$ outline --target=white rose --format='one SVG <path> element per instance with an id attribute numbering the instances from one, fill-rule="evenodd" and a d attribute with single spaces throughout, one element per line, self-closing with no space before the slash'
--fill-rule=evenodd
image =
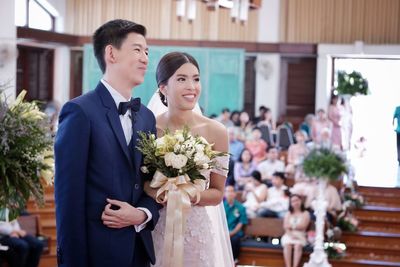
<path id="1" fill-rule="evenodd" d="M 180 169 L 185 166 L 188 160 L 188 159 L 185 155 L 179 154 L 178 155 L 174 153 L 171 152 L 166 154 L 164 159 L 165 161 L 166 166 L 171 166 L 176 169 Z"/>
<path id="2" fill-rule="evenodd" d="M 166 153 L 164 157 L 164 159 L 165 165 L 169 167 L 170 166 L 172 166 L 172 158 L 173 158 L 175 154 L 172 152 L 168 152 L 170 153 Z"/>
<path id="3" fill-rule="evenodd" d="M 176 134 L 175 137 L 178 141 L 182 143 L 183 141 L 184 143 L 184 138 L 182 134 L 180 133 L 178 134 Z"/>
<path id="4" fill-rule="evenodd" d="M 196 164 L 196 165 L 200 166 L 204 164 L 209 162 L 211 160 L 203 153 L 196 153 L 195 158 L 194 156 L 194 160 Z"/>
<path id="5" fill-rule="evenodd" d="M 162 138 L 159 138 L 155 140 L 157 148 L 162 147 L 165 143 L 165 137 L 160 137 Z"/>

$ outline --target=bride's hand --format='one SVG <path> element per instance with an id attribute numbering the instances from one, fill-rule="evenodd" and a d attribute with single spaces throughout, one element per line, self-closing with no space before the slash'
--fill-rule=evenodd
<path id="1" fill-rule="evenodd" d="M 145 193 L 155 200 L 156 200 L 157 193 L 157 189 L 152 188 L 150 187 L 150 183 L 151 182 L 147 181 L 144 184 L 144 189 Z M 164 200 L 162 195 L 158 198 L 162 201 Z M 165 206 L 167 204 L 165 203 L 160 203 Z"/>

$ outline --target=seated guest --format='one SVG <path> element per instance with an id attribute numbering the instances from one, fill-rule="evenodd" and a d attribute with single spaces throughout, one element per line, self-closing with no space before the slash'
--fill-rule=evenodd
<path id="1" fill-rule="evenodd" d="M 245 149 L 244 149 L 241 154 L 240 158 L 239 159 L 235 164 L 234 169 L 234 176 L 236 188 L 239 190 L 242 190 L 247 182 L 251 179 L 251 175 L 254 170 L 256 170 L 256 165 L 252 160 L 252 156 L 249 150 Z"/>
<path id="2" fill-rule="evenodd" d="M 314 114 L 307 114 L 304 119 L 304 121 L 300 124 L 299 129 L 305 132 L 306 132 L 308 139 L 307 137 L 306 142 L 310 141 L 312 139 L 311 134 L 312 134 L 311 131 L 313 123 L 315 118 Z"/>
<path id="3" fill-rule="evenodd" d="M 252 137 L 251 139 L 246 141 L 245 145 L 246 147 L 251 153 L 253 157 L 253 160 L 256 164 L 266 159 L 267 149 L 267 143 L 261 138 L 262 134 L 259 128 L 255 127 L 252 131 Z"/>
<path id="4" fill-rule="evenodd" d="M 4 246 L 10 247 L 6 254 L 6 258 L 8 259 L 10 267 L 35 267 L 39 265 L 40 257 L 42 253 L 43 249 L 43 244 L 37 238 L 27 234 L 25 230 L 21 229 L 21 228 L 17 220 L 14 220 L 10 222 L 6 218 L 6 221 L 0 221 L 0 243 Z"/>
<path id="5" fill-rule="evenodd" d="M 288 157 L 287 159 L 288 163 L 286 167 L 286 173 L 295 174 L 297 169 L 301 166 L 302 162 L 309 150 L 305 142 L 307 138 L 307 136 L 305 132 L 301 130 L 300 130 L 295 133 L 295 137 L 297 142 L 298 143 L 290 145 L 288 151 Z"/>
<path id="6" fill-rule="evenodd" d="M 239 140 L 238 139 L 238 131 L 237 127 L 230 127 L 229 129 L 228 127 L 229 141 L 229 152 L 231 156 L 230 158 L 234 161 L 238 161 L 240 157 L 241 153 L 245 147 L 243 142 Z"/>
<path id="7" fill-rule="evenodd" d="M 232 121 L 230 119 L 230 112 L 229 108 L 224 108 L 221 113 L 219 117 L 216 119 L 220 122 L 226 127 L 233 127 L 234 125 Z"/>
<path id="8" fill-rule="evenodd" d="M 342 205 L 340 196 L 338 191 L 337 188 L 329 183 L 327 183 L 325 188 L 323 192 L 324 197 L 327 202 L 327 218 L 330 223 L 333 223 L 335 219 L 336 219 L 338 214 L 342 209 Z M 312 200 L 316 200 L 318 195 L 318 187 L 317 183 L 314 187 L 314 189 L 310 197 Z M 315 181 L 315 183 L 319 182 Z"/>
<path id="9" fill-rule="evenodd" d="M 313 122 L 311 130 L 312 139 L 315 144 L 320 144 L 321 142 L 321 134 L 323 129 L 326 128 L 330 130 L 330 132 L 332 128 L 332 124 L 328 119 L 325 110 L 321 109 L 320 108 L 317 112 L 317 116 L 315 120 Z"/>
<path id="10" fill-rule="evenodd" d="M 242 231 L 243 226 L 247 224 L 247 220 L 245 207 L 241 203 L 236 200 L 236 193 L 233 186 L 226 186 L 225 191 L 225 195 L 224 206 L 226 214 L 228 227 L 230 235 L 231 242 L 233 254 L 235 261 L 238 259 L 240 250 L 240 241 L 244 234 L 243 229 Z"/>
<path id="11" fill-rule="evenodd" d="M 285 166 L 284 162 L 278 159 L 279 155 L 278 150 L 276 147 L 268 147 L 267 152 L 267 160 L 262 161 L 258 164 L 257 169 L 261 174 L 262 178 L 262 181 L 268 185 L 270 185 L 271 184 L 272 176 L 274 172 L 284 172 L 285 168 Z"/>
<path id="12" fill-rule="evenodd" d="M 284 259 L 286 267 L 295 267 L 299 266 L 302 255 L 302 251 L 307 242 L 306 235 L 306 230 L 309 224 L 310 220 L 309 213 L 305 210 L 304 205 L 302 201 L 301 196 L 294 194 L 290 196 L 289 212 L 285 214 L 284 223 L 285 234 L 282 236 L 281 241 L 284 251 Z M 293 254 L 293 260 L 291 259 Z"/>
<path id="13" fill-rule="evenodd" d="M 288 197 L 289 193 L 286 186 L 284 184 L 286 178 L 283 172 L 274 172 L 272 180 L 272 187 L 268 188 L 267 199 L 266 201 L 260 203 L 259 208 L 257 215 L 260 217 L 275 217 L 283 218 L 288 209 L 289 205 L 289 201 Z"/>
<path id="14" fill-rule="evenodd" d="M 311 180 L 311 179 L 303 175 L 295 178 L 295 183 L 290 190 L 291 194 L 296 194 L 302 196 L 304 200 L 304 204 L 306 209 L 312 209 L 311 204 L 311 203 L 315 196 L 315 193 L 317 189 L 317 184 L 315 180 Z"/>
<path id="15" fill-rule="evenodd" d="M 239 129 L 238 135 L 238 139 L 244 142 L 245 142 L 251 138 L 251 134 L 253 127 L 253 125 L 251 121 L 250 122 L 249 114 L 245 111 L 241 111 L 239 117 L 239 122 L 238 131 Z"/>
<path id="16" fill-rule="evenodd" d="M 267 193 L 268 189 L 266 185 L 261 182 L 261 176 L 260 172 L 256 171 L 253 171 L 252 175 L 252 179 L 245 185 L 243 193 L 243 199 L 244 197 L 245 201 L 243 204 L 246 209 L 247 217 L 252 218 L 256 217 L 256 213 L 261 202 L 266 201 Z"/>

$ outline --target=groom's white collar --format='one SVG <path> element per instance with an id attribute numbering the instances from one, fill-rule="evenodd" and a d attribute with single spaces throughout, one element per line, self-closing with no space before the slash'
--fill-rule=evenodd
<path id="1" fill-rule="evenodd" d="M 116 90 L 109 84 L 103 79 L 101 79 L 101 81 L 106 88 L 109 92 L 114 100 L 117 107 L 118 108 L 120 102 L 125 102 L 130 100 L 131 99 L 126 99 Z"/>

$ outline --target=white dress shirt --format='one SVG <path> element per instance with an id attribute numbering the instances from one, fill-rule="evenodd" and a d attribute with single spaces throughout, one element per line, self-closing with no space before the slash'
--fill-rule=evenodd
<path id="1" fill-rule="evenodd" d="M 120 120 L 126 141 L 127 145 L 130 143 L 132 136 L 133 130 L 132 128 L 131 111 L 129 108 L 126 113 L 123 115 L 119 115 Z M 116 90 L 109 84 L 103 79 L 101 79 L 101 81 L 111 95 L 118 109 L 120 102 L 126 102 L 130 100 L 124 97 Z M 150 211 L 146 208 L 140 207 L 137 208 L 139 209 L 146 213 L 147 217 L 147 221 L 146 219 L 141 225 L 134 225 L 136 232 L 139 232 L 146 227 L 147 222 L 148 222 L 152 219 L 152 215 Z"/>

